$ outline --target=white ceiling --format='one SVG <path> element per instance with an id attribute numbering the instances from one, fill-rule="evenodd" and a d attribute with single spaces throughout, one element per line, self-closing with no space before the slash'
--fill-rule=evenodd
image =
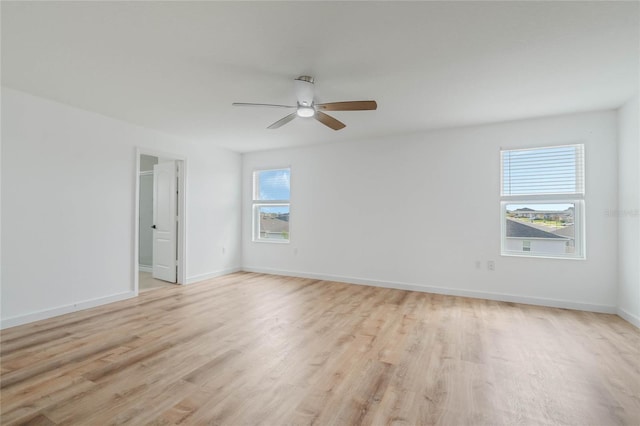
<path id="1" fill-rule="evenodd" d="M 215 144 L 240 152 L 341 141 L 540 116 L 619 107 L 638 90 L 640 30 L 639 2 L 82 2 L 2 2 L 2 85 L 199 142 Z M 302 74 L 315 76 L 317 102 L 369 99 L 378 100 L 378 111 L 332 113 L 348 127 L 336 132 L 311 119 L 298 119 L 275 131 L 265 128 L 286 114 L 287 110 L 231 107 L 231 102 L 295 103 L 293 79 Z"/>

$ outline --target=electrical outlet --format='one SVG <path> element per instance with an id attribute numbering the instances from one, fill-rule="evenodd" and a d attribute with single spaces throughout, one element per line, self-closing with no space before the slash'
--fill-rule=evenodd
<path id="1" fill-rule="evenodd" d="M 226 252 L 226 247 L 222 247 L 222 254 L 225 254 Z"/>
<path id="2" fill-rule="evenodd" d="M 297 256 L 298 252 L 298 248 L 297 247 L 293 249 L 293 254 Z"/>
<path id="3" fill-rule="evenodd" d="M 487 262 L 487 269 L 491 271 L 494 271 L 495 269 L 495 262 L 491 260 Z"/>

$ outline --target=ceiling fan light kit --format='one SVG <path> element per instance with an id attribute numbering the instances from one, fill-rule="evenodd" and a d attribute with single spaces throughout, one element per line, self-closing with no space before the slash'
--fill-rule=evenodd
<path id="1" fill-rule="evenodd" d="M 305 118 L 314 118 L 321 123 L 334 130 L 339 130 L 347 126 L 345 124 L 321 111 L 352 111 L 373 110 L 377 109 L 377 102 L 372 100 L 364 101 L 350 101 L 315 104 L 314 97 L 314 78 L 310 76 L 300 76 L 294 80 L 297 102 L 297 106 L 270 104 L 244 103 L 233 103 L 232 106 L 247 106 L 281 108 L 296 108 L 296 112 L 290 114 L 270 125 L 267 129 L 275 129 L 280 127 L 298 117 Z"/>
<path id="2" fill-rule="evenodd" d="M 300 117 L 306 118 L 313 117 L 315 114 L 315 109 L 311 106 L 307 106 L 299 105 L 297 111 L 297 115 Z"/>

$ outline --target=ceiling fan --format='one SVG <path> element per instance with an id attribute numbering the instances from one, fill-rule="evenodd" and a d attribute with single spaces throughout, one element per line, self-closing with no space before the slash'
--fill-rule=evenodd
<path id="1" fill-rule="evenodd" d="M 275 129 L 280 127 L 298 117 L 307 118 L 314 118 L 323 124 L 334 130 L 339 130 L 347 126 L 343 123 L 322 111 L 346 111 L 377 110 L 377 102 L 372 100 L 360 101 L 347 101 L 316 104 L 314 100 L 314 78 L 309 76 L 300 76 L 294 80 L 295 88 L 297 99 L 297 105 L 284 105 L 270 104 L 248 103 L 233 103 L 232 106 L 240 106 L 263 107 L 281 108 L 296 109 L 296 111 L 290 114 L 270 125 L 267 129 Z"/>

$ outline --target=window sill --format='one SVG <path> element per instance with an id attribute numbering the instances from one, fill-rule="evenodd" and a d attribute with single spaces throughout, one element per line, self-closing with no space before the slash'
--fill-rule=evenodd
<path id="1" fill-rule="evenodd" d="M 290 240 L 265 240 L 263 239 L 259 240 L 253 239 L 252 242 L 257 243 L 277 244 L 290 244 Z"/>
<path id="2" fill-rule="evenodd" d="M 547 259 L 570 260 L 586 260 L 586 256 L 577 257 L 579 256 L 568 257 L 570 256 L 558 256 L 530 254 L 511 253 L 507 252 L 502 252 L 500 256 L 509 257 L 530 258 Z"/>

